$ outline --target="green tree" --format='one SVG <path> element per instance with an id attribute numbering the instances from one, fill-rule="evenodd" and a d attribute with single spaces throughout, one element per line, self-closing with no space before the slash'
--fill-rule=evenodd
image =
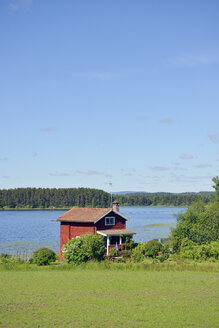
<path id="1" fill-rule="evenodd" d="M 217 176 L 213 178 L 212 181 L 216 184 L 212 187 L 215 189 L 216 195 L 215 200 L 219 202 L 219 177 Z"/>
<path id="2" fill-rule="evenodd" d="M 74 238 L 68 241 L 65 245 L 62 252 L 65 259 L 67 263 L 73 263 L 78 264 L 89 261 L 90 260 L 95 260 L 99 261 L 103 260 L 105 252 L 105 245 L 103 236 L 96 234 L 95 235 L 90 233 L 83 235 L 78 238 Z"/>
<path id="3" fill-rule="evenodd" d="M 212 179 L 215 183 L 216 197 L 211 202 L 206 205 L 204 202 L 200 202 L 194 203 L 189 207 L 185 213 L 178 215 L 177 220 L 177 224 L 176 228 L 172 232 L 172 240 L 175 251 L 179 250 L 181 244 L 183 239 L 187 239 L 195 243 L 199 244 L 203 244 L 208 243 L 212 241 L 218 241 L 219 237 L 219 182 L 218 177 Z"/>

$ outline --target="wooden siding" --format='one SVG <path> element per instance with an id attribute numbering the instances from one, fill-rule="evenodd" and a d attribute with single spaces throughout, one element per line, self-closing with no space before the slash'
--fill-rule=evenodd
<path id="1" fill-rule="evenodd" d="M 113 212 L 111 213 L 110 213 L 97 222 L 96 225 L 97 230 L 114 229 L 126 229 L 126 220 L 121 217 Z M 115 225 L 105 225 L 105 217 L 115 217 Z"/>

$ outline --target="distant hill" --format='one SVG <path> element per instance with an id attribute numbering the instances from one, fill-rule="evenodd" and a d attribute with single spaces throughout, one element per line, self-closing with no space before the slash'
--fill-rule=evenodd
<path id="1" fill-rule="evenodd" d="M 133 191 L 120 191 L 116 192 L 113 192 L 113 195 L 119 195 L 130 196 L 128 195 L 135 196 L 133 195 L 140 196 L 147 196 L 164 195 L 213 195 L 216 193 L 214 192 L 209 191 L 191 192 L 174 193 L 170 192 L 151 192 Z"/>

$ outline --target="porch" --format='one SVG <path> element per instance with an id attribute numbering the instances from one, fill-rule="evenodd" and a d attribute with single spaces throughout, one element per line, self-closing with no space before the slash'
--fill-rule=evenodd
<path id="1" fill-rule="evenodd" d="M 97 233 L 104 236 L 105 242 L 105 246 L 107 251 L 107 255 L 109 254 L 109 250 L 112 248 L 116 248 L 119 250 L 121 250 L 121 246 L 123 242 L 124 244 L 124 237 L 127 236 L 132 236 L 136 233 L 132 231 L 127 229 L 109 229 L 107 230 L 101 230 L 97 231 Z"/>

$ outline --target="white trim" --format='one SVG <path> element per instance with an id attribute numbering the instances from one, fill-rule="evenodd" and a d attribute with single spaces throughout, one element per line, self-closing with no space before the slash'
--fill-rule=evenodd
<path id="1" fill-rule="evenodd" d="M 109 253 L 109 248 L 110 242 L 110 238 L 111 237 L 107 236 L 107 256 Z"/>
<path id="2" fill-rule="evenodd" d="M 110 216 L 106 216 L 105 218 L 105 226 L 110 226 L 115 225 L 115 217 L 113 216 L 108 217 Z M 107 223 L 107 221 L 106 223 L 107 219 L 111 219 L 109 220 L 113 219 L 113 223 Z"/>
<path id="3" fill-rule="evenodd" d="M 97 231 L 97 234 L 99 234 L 106 237 L 108 235 L 101 232 Z"/>
<path id="4" fill-rule="evenodd" d="M 100 220 L 111 212 L 113 212 L 121 217 L 127 221 L 131 221 L 130 220 L 119 212 L 116 211 L 112 209 L 111 208 L 108 212 L 103 215 L 93 223 L 95 224 Z"/>

